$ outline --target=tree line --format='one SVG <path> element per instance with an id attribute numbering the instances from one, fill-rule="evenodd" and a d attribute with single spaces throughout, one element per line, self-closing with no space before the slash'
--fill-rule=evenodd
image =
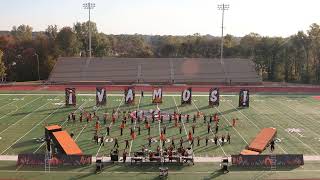
<path id="1" fill-rule="evenodd" d="M 274 37 L 262 36 L 256 33 L 252 33 L 248 34 L 243 37 L 237 37 L 227 34 L 224 38 L 224 58 L 249 58 L 255 63 L 257 71 L 265 81 L 280 81 L 300 83 L 307 83 L 320 84 L 320 26 L 317 24 L 312 24 L 306 32 L 300 31 L 289 37 Z M 0 80 L 15 81 L 25 81 L 38 80 L 38 63 L 39 61 L 40 79 L 47 79 L 59 56 L 78 56 L 84 57 L 88 56 L 88 22 L 79 22 L 70 27 L 64 27 L 59 30 L 56 25 L 49 25 L 45 31 L 41 32 L 33 32 L 31 27 L 27 25 L 14 26 L 9 33 L 0 35 Z M 152 36 L 136 34 L 132 35 L 109 35 L 99 32 L 94 22 L 91 22 L 92 36 L 92 55 L 96 57 L 146 57 L 169 58 L 219 58 L 221 38 L 208 35 L 201 35 L 197 33 L 189 36 L 160 36 L 156 35 Z"/>

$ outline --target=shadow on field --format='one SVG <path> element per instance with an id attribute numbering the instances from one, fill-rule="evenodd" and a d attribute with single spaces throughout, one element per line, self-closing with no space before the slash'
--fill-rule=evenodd
<path id="1" fill-rule="evenodd" d="M 48 112 L 47 115 L 49 115 L 54 111 L 56 110 L 58 111 L 56 113 L 58 112 L 61 113 L 70 113 L 74 111 L 75 111 L 76 107 L 75 109 L 70 109 L 70 107 L 61 107 L 60 109 L 58 108 L 60 107 L 57 107 L 53 108 L 45 109 L 34 111 L 35 110 L 28 111 L 24 111 L 19 113 L 15 113 L 10 116 L 13 116 L 28 115 L 28 114 L 33 113 L 37 113 Z M 85 107 L 84 109 L 92 108 L 95 106 L 87 106 L 89 107 Z M 57 109 L 59 109 L 59 110 L 57 110 Z"/>
<path id="2" fill-rule="evenodd" d="M 232 166 L 229 167 L 229 170 L 232 171 L 271 171 L 271 168 L 265 167 L 240 167 L 232 165 Z M 277 166 L 276 170 L 279 171 L 290 171 L 298 168 L 301 166 L 291 166 L 281 167 Z"/>
<path id="3" fill-rule="evenodd" d="M 234 109 L 230 109 L 228 110 L 222 111 L 219 113 L 217 114 L 220 115 L 224 115 L 237 111 L 242 109 L 240 108 L 232 108 Z"/>
<path id="4" fill-rule="evenodd" d="M 18 148 L 23 147 L 32 146 L 36 144 L 40 144 L 39 145 L 42 143 L 36 143 L 36 141 L 31 139 L 29 140 L 24 141 L 17 143 L 16 143 L 12 146 L 13 150 L 14 148 Z"/>
<path id="5" fill-rule="evenodd" d="M 217 178 L 222 175 L 224 175 L 223 171 L 219 170 L 215 170 L 217 171 L 212 172 L 210 175 L 203 178 L 204 180 L 208 180 Z"/>

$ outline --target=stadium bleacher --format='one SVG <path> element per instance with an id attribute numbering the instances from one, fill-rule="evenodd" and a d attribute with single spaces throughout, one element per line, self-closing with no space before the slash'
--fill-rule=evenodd
<path id="1" fill-rule="evenodd" d="M 61 57 L 58 60 L 49 77 L 48 81 L 52 83 L 83 82 L 97 81 L 102 82 L 109 82 L 114 84 L 129 83 L 146 83 L 155 84 L 159 83 L 210 84 L 214 83 L 225 84 L 261 84 L 261 79 L 255 70 L 252 60 L 235 58 L 225 59 L 223 64 L 221 64 L 219 59 L 193 58 L 91 58 L 69 57 Z"/>

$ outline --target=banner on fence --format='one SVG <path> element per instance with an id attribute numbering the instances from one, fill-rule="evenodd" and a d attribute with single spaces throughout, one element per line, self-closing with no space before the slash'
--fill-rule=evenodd
<path id="1" fill-rule="evenodd" d="M 270 167 L 272 163 L 272 162 L 274 158 L 276 162 L 276 166 L 299 166 L 304 164 L 303 154 L 281 154 L 277 155 L 233 155 L 231 156 L 232 160 L 232 165 L 234 165 L 244 167 Z"/>
<path id="2" fill-rule="evenodd" d="M 52 155 L 51 159 L 49 161 L 51 166 L 77 166 L 88 165 L 92 163 L 92 155 L 69 155 L 71 156 L 63 155 Z M 17 165 L 19 166 L 22 165 L 44 165 L 45 161 L 45 155 L 43 154 L 19 154 L 18 157 Z"/>

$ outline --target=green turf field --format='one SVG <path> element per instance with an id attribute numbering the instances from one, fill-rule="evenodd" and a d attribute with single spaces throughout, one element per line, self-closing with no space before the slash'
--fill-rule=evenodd
<path id="1" fill-rule="evenodd" d="M 217 146 L 210 141 L 207 147 L 203 138 L 213 139 L 214 125 L 211 133 L 207 134 L 207 126 L 201 117 L 197 119 L 194 137 L 201 136 L 200 146 L 197 146 L 197 140 L 193 148 L 195 156 L 221 156 L 239 153 L 255 136 L 262 127 L 274 127 L 278 129 L 277 136 L 276 153 L 302 153 L 306 155 L 320 155 L 320 140 L 319 101 L 308 95 L 252 95 L 250 101 L 250 109 L 237 109 L 238 101 L 238 95 L 226 95 L 220 97 L 220 106 L 216 108 L 208 107 L 208 97 L 204 95 L 198 96 L 194 93 L 191 105 L 180 106 L 180 94 L 164 96 L 163 103 L 159 105 L 160 111 L 171 113 L 175 111 L 184 114 L 190 114 L 190 123 L 183 117 L 183 129 L 181 135 L 178 128 L 174 127 L 174 120 L 170 123 L 165 119 L 163 124 L 157 121 L 151 124 L 151 136 L 157 140 L 150 149 L 155 149 L 160 143 L 159 139 L 160 129 L 165 125 L 167 129 L 166 137 L 171 140 L 172 138 L 176 139 L 174 144 L 178 145 L 181 136 L 185 141 L 184 146 L 188 148 L 187 134 L 191 128 L 193 115 L 198 111 L 208 115 L 217 112 L 220 116 L 220 127 L 218 135 L 230 133 L 231 137 L 231 144 L 226 144 L 222 146 Z M 94 155 L 108 155 L 113 146 L 113 142 L 107 143 L 103 146 L 96 145 L 92 140 L 94 132 L 95 120 L 87 124 L 85 120 L 81 123 L 77 119 L 76 123 L 67 122 L 67 116 L 70 112 L 74 112 L 78 115 L 82 109 L 93 113 L 95 105 L 95 96 L 77 96 L 77 107 L 64 107 L 64 94 L 43 94 L 9 95 L 0 95 L 0 140 L 0 155 L 15 155 L 21 153 L 41 153 L 45 148 L 43 144 L 35 139 L 44 136 L 44 124 L 57 124 L 62 125 L 64 129 L 75 134 L 74 138 L 84 153 Z M 122 137 L 119 128 L 122 118 L 121 114 L 115 124 L 111 124 L 111 133 L 106 138 L 118 137 L 121 152 L 125 147 L 124 139 L 130 140 L 130 147 L 126 150 L 131 153 L 141 149 L 142 145 L 147 145 L 148 135 L 143 123 L 132 123 L 128 121 Z M 157 109 L 156 105 L 152 104 L 150 95 L 143 97 L 137 96 L 135 105 L 128 106 L 123 104 L 122 96 L 118 94 L 111 94 L 107 99 L 107 106 L 99 108 L 97 112 L 103 126 L 99 135 L 106 135 L 106 126 L 110 124 L 110 119 L 105 126 L 102 121 L 102 114 L 106 112 L 111 114 L 112 110 L 127 111 Z M 141 133 L 135 140 L 131 141 L 129 128 L 141 126 Z M 231 118 L 239 118 L 235 128 L 231 127 Z M 270 153 L 269 148 L 263 153 Z"/>
<path id="2" fill-rule="evenodd" d="M 190 114 L 190 123 L 183 117 L 183 129 L 181 135 L 178 128 L 174 127 L 174 120 L 170 123 L 165 119 L 163 124 L 157 121 L 151 124 L 151 136 L 157 140 L 149 149 L 155 150 L 160 143 L 159 138 L 160 130 L 163 126 L 167 126 L 167 133 L 166 137 L 170 140 L 174 138 L 177 146 L 181 137 L 185 138 L 184 146 L 188 148 L 187 134 L 191 128 L 193 115 L 199 111 L 206 115 L 218 113 L 220 118 L 220 129 L 218 135 L 230 133 L 231 137 L 231 144 L 226 144 L 222 146 L 216 146 L 212 141 L 206 147 L 204 139 L 207 135 L 212 140 L 214 129 L 208 134 L 206 125 L 201 117 L 197 119 L 194 137 L 201 136 L 200 147 L 195 140 L 193 148 L 195 156 L 210 157 L 237 154 L 255 137 L 259 130 L 265 127 L 277 127 L 277 140 L 275 153 L 281 154 L 286 153 L 302 153 L 306 155 L 320 155 L 320 120 L 320 110 L 319 101 L 311 95 L 250 95 L 250 109 L 237 109 L 238 101 L 238 95 L 227 94 L 220 96 L 220 106 L 216 108 L 208 107 L 208 96 L 203 93 L 193 93 L 192 105 L 180 106 L 180 93 L 171 93 L 164 96 L 163 103 L 158 106 L 162 112 L 172 113 L 175 111 L 184 114 Z M 121 93 L 117 92 L 109 93 L 107 106 L 96 109 L 94 92 L 84 92 L 89 94 L 77 95 L 77 107 L 64 107 L 64 92 L 42 92 L 23 92 L 27 94 L 16 92 L 1 92 L 0 97 L 0 155 L 16 155 L 20 153 L 43 153 L 45 149 L 44 144 L 36 140 L 44 135 L 44 124 L 57 124 L 62 125 L 63 129 L 75 134 L 74 138 L 85 154 L 91 154 L 95 156 L 108 156 L 110 151 L 113 147 L 113 142 L 107 143 L 103 146 L 96 145 L 92 139 L 93 138 L 95 120 L 87 124 L 85 118 L 81 124 L 78 119 L 75 123 L 67 121 L 67 115 L 71 112 L 75 112 L 78 116 L 81 110 L 92 112 L 96 110 L 102 125 L 100 135 L 106 136 L 106 126 L 111 125 L 111 133 L 108 139 L 117 137 L 120 145 L 120 154 L 125 149 L 124 139 L 130 139 L 130 146 L 127 150 L 130 154 L 141 149 L 142 145 L 147 145 L 148 135 L 143 123 L 132 123 L 128 120 L 124 135 L 120 137 L 120 131 L 119 127 L 122 119 L 122 114 L 115 124 L 112 124 L 110 118 L 105 126 L 102 120 L 102 114 L 106 112 L 111 114 L 112 110 L 128 111 L 157 109 L 157 105 L 152 104 L 150 94 L 142 98 L 137 95 L 135 105 L 128 106 L 123 104 Z M 37 179 L 103 179 L 107 178 L 116 179 L 130 178 L 137 179 L 158 179 L 158 165 L 148 165 L 134 166 L 118 164 L 106 166 L 102 174 L 93 175 L 94 165 L 83 167 L 75 167 L 53 168 L 50 174 L 43 172 L 43 167 L 34 168 L 22 167 L 17 168 L 14 161 L 0 161 L 0 178 Z M 193 166 L 181 166 L 169 165 L 170 172 L 169 179 L 248 179 L 307 178 L 319 177 L 319 161 L 308 162 L 302 167 L 277 169 L 277 171 L 269 171 L 269 169 L 255 169 L 247 170 L 231 167 L 231 172 L 225 175 L 219 172 L 219 163 L 197 163 Z M 129 128 L 141 126 L 141 133 L 135 140 L 131 141 Z M 232 118 L 238 118 L 236 126 L 231 128 Z M 270 153 L 269 147 L 264 153 Z"/>

